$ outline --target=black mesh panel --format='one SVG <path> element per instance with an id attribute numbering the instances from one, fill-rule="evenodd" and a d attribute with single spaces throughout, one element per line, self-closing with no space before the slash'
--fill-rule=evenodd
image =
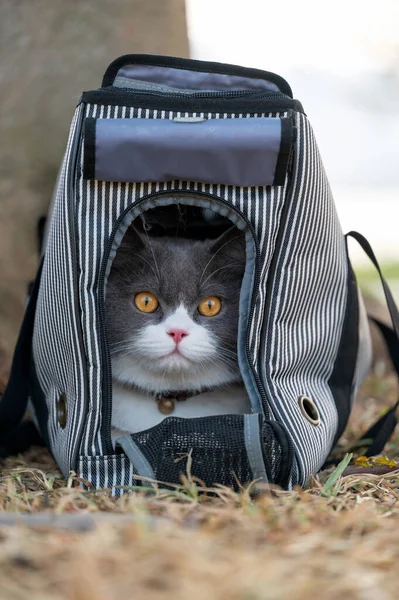
<path id="1" fill-rule="evenodd" d="M 264 463 L 269 482 L 276 482 L 280 483 L 280 478 L 279 480 L 283 458 L 283 450 L 281 445 L 277 439 L 272 426 L 268 422 L 264 422 L 261 428 L 261 442 L 262 446 Z"/>
<path id="2" fill-rule="evenodd" d="M 254 479 L 247 455 L 244 436 L 244 417 L 240 415 L 223 415 L 223 416 L 192 419 L 185 419 L 170 417 L 154 428 L 132 435 L 133 439 L 153 468 L 156 480 L 162 482 L 177 484 L 181 483 L 181 474 L 187 475 L 189 454 L 191 454 L 191 475 L 203 481 L 207 487 L 216 483 L 237 488 L 237 480 L 243 485 Z M 282 449 L 271 427 L 264 423 L 261 429 L 261 441 L 267 475 L 270 481 L 275 481 L 278 477 L 282 460 Z"/>

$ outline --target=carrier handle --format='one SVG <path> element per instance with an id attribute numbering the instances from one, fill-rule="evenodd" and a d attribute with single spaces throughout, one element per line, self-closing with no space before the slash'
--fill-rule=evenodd
<path id="1" fill-rule="evenodd" d="M 34 284 L 33 284 L 14 353 L 11 370 L 10 377 L 3 395 L 0 400 L 0 454 L 4 455 L 23 451 L 32 443 L 37 443 L 39 436 L 31 422 L 22 422 L 27 407 L 30 389 L 30 379 L 29 375 L 35 314 L 43 263 L 42 259 Z"/>
<path id="2" fill-rule="evenodd" d="M 250 79 L 260 79 L 275 85 L 276 90 L 293 99 L 293 94 L 290 86 L 284 78 L 274 73 L 254 68 L 248 68 L 236 65 L 167 56 L 142 54 L 127 54 L 121 56 L 113 61 L 108 67 L 105 72 L 102 83 L 102 87 L 113 86 L 119 71 L 124 67 L 139 65 L 153 67 L 163 67 L 167 69 L 175 69 L 195 72 L 210 73 Z"/>
<path id="3" fill-rule="evenodd" d="M 377 269 L 380 277 L 383 288 L 386 301 L 392 322 L 392 329 L 377 319 L 373 318 L 373 322 L 378 326 L 385 340 L 389 354 L 396 372 L 399 378 L 399 312 L 387 282 L 384 278 L 377 260 L 369 242 L 364 236 L 357 232 L 352 231 L 345 235 L 347 241 L 349 236 L 356 240 Z M 368 430 L 361 438 L 372 440 L 365 453 L 366 456 L 374 456 L 380 454 L 397 426 L 397 418 L 396 413 L 399 407 L 399 399 L 387 413 L 386 413 L 376 422 Z"/>

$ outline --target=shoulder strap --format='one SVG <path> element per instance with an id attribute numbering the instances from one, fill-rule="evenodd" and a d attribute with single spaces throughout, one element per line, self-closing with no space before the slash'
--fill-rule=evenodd
<path id="1" fill-rule="evenodd" d="M 27 447 L 28 441 L 25 437 L 25 433 L 33 434 L 33 427 L 22 423 L 27 406 L 29 395 L 29 376 L 34 320 L 42 267 L 41 262 L 34 284 L 33 284 L 14 353 L 9 381 L 0 402 L 0 454 L 5 455 L 9 447 L 9 454 L 21 451 Z"/>
<path id="2" fill-rule="evenodd" d="M 377 319 L 373 318 L 373 322 L 378 326 L 383 336 L 394 367 L 399 378 L 399 312 L 389 287 L 382 274 L 380 267 L 373 251 L 367 239 L 358 232 L 350 231 L 345 237 L 351 237 L 357 241 L 376 268 L 379 274 L 382 284 L 386 301 L 392 322 L 392 329 Z M 388 411 L 363 435 L 363 439 L 370 439 L 372 440 L 365 454 L 367 456 L 374 456 L 381 453 L 397 425 L 397 418 L 396 413 L 399 406 L 399 399 L 389 411 Z"/>

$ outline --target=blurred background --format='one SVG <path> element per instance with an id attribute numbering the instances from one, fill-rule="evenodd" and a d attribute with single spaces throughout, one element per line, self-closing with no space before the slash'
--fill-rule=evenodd
<path id="1" fill-rule="evenodd" d="M 81 91 L 99 87 L 105 67 L 118 55 L 134 52 L 165 54 L 228 62 L 275 71 L 288 80 L 296 97 L 301 100 L 314 128 L 334 194 L 344 231 L 357 228 L 369 238 L 399 299 L 399 247 L 397 234 L 399 187 L 399 0 L 381 0 L 378 5 L 370 0 L 337 0 L 329 4 L 314 0 L 286 0 L 283 4 L 261 0 L 143 0 L 14 0 L 0 2 L 0 350 L 8 358 L 12 351 L 22 315 L 27 281 L 33 277 L 37 266 L 35 227 L 38 217 L 46 211 L 63 152 L 72 115 Z M 364 288 L 379 298 L 380 290 L 377 278 L 355 244 L 352 249 L 357 272 Z"/>
<path id="2" fill-rule="evenodd" d="M 280 3 L 260 0 L 200 0 L 187 0 L 187 16 L 191 55 L 196 58 L 232 62 L 277 72 L 289 81 L 295 97 L 301 101 L 314 129 L 334 195 L 337 208 L 344 231 L 356 229 L 368 237 L 393 284 L 399 297 L 399 4 L 398 0 L 381 0 L 378 5 L 372 0 L 337 0 L 328 3 L 317 0 L 285 0 L 283 10 Z M 354 241 L 351 255 L 363 280 L 370 279 L 370 286 L 379 294 L 376 278 L 368 267 L 368 260 Z"/>
<path id="3" fill-rule="evenodd" d="M 13 350 L 23 311 L 27 282 L 33 277 L 37 267 L 36 238 L 36 221 L 46 211 L 64 150 L 72 116 L 82 91 L 99 87 L 104 71 L 110 62 L 120 55 L 133 52 L 188 56 L 188 46 L 184 0 L 2 0 L 0 4 L 0 268 L 0 349 L 7 358 Z"/>

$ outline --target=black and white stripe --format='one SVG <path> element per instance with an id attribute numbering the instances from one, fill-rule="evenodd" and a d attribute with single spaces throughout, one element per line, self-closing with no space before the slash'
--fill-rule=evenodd
<path id="1" fill-rule="evenodd" d="M 131 485 L 134 480 L 132 467 L 123 455 L 105 456 L 101 437 L 102 419 L 102 370 L 97 308 L 98 277 L 105 246 L 115 223 L 123 211 L 153 192 L 181 190 L 206 192 L 228 201 L 251 222 L 259 243 L 261 259 L 261 277 L 253 319 L 250 325 L 250 349 L 254 367 L 266 385 L 273 418 L 284 424 L 293 439 L 297 463 L 295 483 L 304 481 L 321 466 L 329 449 L 337 427 L 337 413 L 328 383 L 337 352 L 345 307 L 347 266 L 344 243 L 329 188 L 313 135 L 306 117 L 297 114 L 298 132 L 292 180 L 281 187 L 237 188 L 230 186 L 177 181 L 165 183 L 114 183 L 85 180 L 83 176 L 83 152 L 81 139 L 73 198 L 69 192 L 72 143 L 81 133 L 77 126 L 82 110 L 85 117 L 169 119 L 183 115 L 177 112 L 115 106 L 81 105 L 75 114 L 56 197 L 39 297 L 34 338 L 34 356 L 38 377 L 49 408 L 49 434 L 53 453 L 65 474 L 74 464 L 74 458 L 79 454 L 79 474 L 97 487 L 110 487 L 117 491 L 119 485 Z M 321 414 L 321 426 L 313 427 L 303 417 L 296 401 L 302 393 L 313 398 Z M 68 400 L 68 424 L 64 430 L 57 423 L 56 402 L 61 392 L 65 392 Z M 270 268 L 276 249 L 284 206 L 289 199 L 288 216 L 272 282 Z M 276 115 L 184 113 L 184 116 L 204 116 L 208 118 L 240 118 Z M 80 327 L 83 335 L 83 347 L 78 343 Z M 74 238 L 70 221 L 71 213 L 74 223 Z M 73 274 L 78 273 L 77 287 Z M 79 311 L 73 299 L 78 298 Z M 264 313 L 267 302 L 270 310 Z"/>
<path id="2" fill-rule="evenodd" d="M 74 256 L 75 250 L 68 203 L 70 184 L 70 165 L 72 148 L 75 136 L 79 135 L 78 126 L 83 107 L 79 107 L 74 116 L 54 202 L 52 218 L 47 240 L 47 245 L 36 312 L 35 325 L 33 340 L 33 355 L 37 376 L 45 396 L 49 413 L 48 428 L 51 449 L 64 473 L 68 474 L 77 451 L 78 437 L 85 419 L 83 400 L 84 396 L 85 366 L 85 358 L 80 351 L 79 342 L 80 315 L 75 300 L 75 287 L 74 275 L 76 267 Z M 64 430 L 60 427 L 57 417 L 57 402 L 63 392 L 67 397 L 68 424 Z"/>
<path id="3" fill-rule="evenodd" d="M 337 413 L 328 381 L 333 369 L 342 330 L 347 293 L 347 263 L 344 240 L 335 210 L 333 201 L 312 131 L 306 117 L 300 115 L 298 126 L 298 145 L 294 170 L 293 197 L 285 231 L 284 239 L 276 269 L 276 277 L 271 292 L 271 307 L 265 344 L 265 373 L 270 395 L 274 400 L 272 408 L 276 419 L 284 423 L 293 440 L 299 474 L 299 483 L 303 483 L 322 466 L 330 449 L 337 427 Z M 302 417 L 297 399 L 302 395 L 308 396 L 317 404 L 321 417 L 321 424 L 317 428 Z"/>
<path id="4" fill-rule="evenodd" d="M 78 469 L 80 477 L 90 485 L 85 485 L 86 489 L 90 489 L 93 486 L 98 489 L 109 489 L 112 495 L 119 497 L 127 488 L 131 488 L 137 485 L 140 485 L 140 481 L 135 479 L 135 475 L 132 464 L 126 456 L 122 454 L 108 456 L 81 456 L 79 460 Z"/>

